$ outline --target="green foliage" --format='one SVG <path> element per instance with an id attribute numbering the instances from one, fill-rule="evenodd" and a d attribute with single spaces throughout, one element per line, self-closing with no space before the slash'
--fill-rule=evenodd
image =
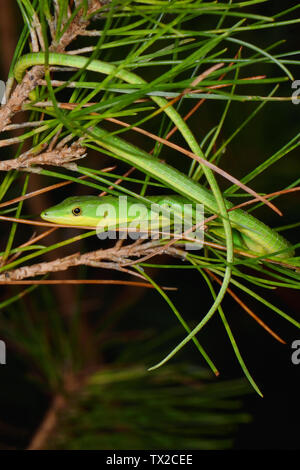
<path id="1" fill-rule="evenodd" d="M 51 0 L 17 0 L 25 23 L 12 62 L 10 77 L 14 74 L 20 81 L 29 63 L 21 56 L 34 50 L 34 38 L 45 53 L 45 80 L 30 93 L 29 100 L 22 103 L 22 110 L 28 112 L 27 130 L 17 138 L 19 147 L 15 157 L 19 156 L 27 144 L 34 155 L 50 145 L 69 145 L 79 139 L 96 158 L 86 157 L 85 165 L 59 166 L 55 171 L 36 167 L 24 180 L 22 171 L 8 171 L 0 184 L 0 200 L 6 201 L 26 193 L 28 181 L 38 172 L 46 187 L 50 180 L 73 182 L 72 195 L 85 187 L 95 192 L 104 191 L 114 194 L 130 194 L 140 199 L 157 187 L 169 190 L 168 182 L 151 181 L 151 175 L 143 163 L 139 167 L 142 174 L 135 178 L 123 178 L 120 167 L 112 175 L 101 170 L 106 163 L 127 162 L 132 150 L 130 143 L 136 139 L 135 128 L 165 140 L 173 127 L 177 126 L 178 145 L 187 145 L 193 153 L 219 165 L 228 157 L 233 144 L 240 145 L 238 158 L 245 150 L 239 142 L 246 127 L 257 121 L 266 106 L 276 103 L 279 107 L 291 102 L 291 97 L 284 87 L 293 79 L 294 70 L 298 70 L 297 50 L 287 50 L 282 47 L 287 28 L 299 23 L 297 6 L 269 17 L 254 12 L 262 0 L 232 3 L 193 1 L 115 1 L 106 3 L 102 10 L 88 14 L 91 1 L 76 2 L 72 10 L 67 0 L 57 1 L 58 11 Z M 153 266 L 148 262 L 137 263 L 137 272 L 154 285 L 189 334 L 160 364 L 164 363 L 192 339 L 214 371 L 215 367 L 195 336 L 215 313 L 219 313 L 240 364 L 252 385 L 260 393 L 243 360 L 221 305 L 229 284 L 298 327 L 299 323 L 259 293 L 258 288 L 270 290 L 277 287 L 299 289 L 299 273 L 294 271 L 299 264 L 299 257 L 280 264 L 271 263 L 260 257 L 233 256 L 231 227 L 226 215 L 223 197 L 238 197 L 249 198 L 249 194 L 237 194 L 238 185 L 220 183 L 208 168 L 170 149 L 166 143 L 156 140 L 153 149 L 154 156 L 181 170 L 183 174 L 210 186 L 218 203 L 219 213 L 223 218 L 226 250 L 219 250 L 213 245 L 207 246 L 203 254 L 188 253 L 181 265 L 180 269 L 194 269 L 196 275 L 200 274 L 207 284 L 208 295 L 212 295 L 213 305 L 207 313 L 201 310 L 199 323 L 193 330 L 172 301 L 157 285 L 144 270 Z M 42 260 L 44 255 L 80 242 L 83 250 L 88 250 L 87 240 L 95 231 L 70 236 L 61 230 L 58 243 L 32 246 L 32 253 L 15 245 L 21 224 L 14 222 L 7 238 L 0 274 Z M 88 48 L 82 52 L 89 61 L 77 70 L 63 70 L 63 75 L 49 68 L 49 50 L 62 41 L 80 11 L 82 22 L 94 18 L 89 28 L 98 31 L 94 36 L 77 39 L 76 47 Z M 267 155 L 263 152 L 263 163 L 254 162 L 249 171 L 240 169 L 242 183 L 252 183 L 274 165 L 290 157 L 299 145 L 299 133 L 297 129 L 295 133 L 283 132 L 280 144 Z M 200 111 L 201 125 L 183 119 L 185 115 L 200 99 L 206 99 L 206 105 L 215 107 L 214 118 L 208 127 L 204 125 L 205 114 Z M 39 214 L 25 213 L 21 200 L 14 208 L 14 216 L 33 219 Z M 216 293 L 206 270 L 224 281 L 220 290 Z M 100 74 L 86 69 L 93 59 L 101 60 L 103 66 Z M 2 302 L 3 309 L 33 289 L 28 289 Z M 275 32 L 278 36 L 274 42 L 261 40 L 260 32 Z M 52 363 L 49 383 L 54 389 L 59 381 Z M 137 145 L 141 155 L 149 150 L 149 141 L 139 140 Z M 300 183 L 292 177 L 282 190 L 294 188 Z M 117 135 L 122 146 L 108 146 L 106 136 L 112 143 Z M 175 269 L 175 265 L 164 265 L 157 262 L 155 268 Z M 44 371 L 49 365 L 50 358 L 44 352 Z M 208 234 L 206 239 L 212 244 L 221 241 Z M 124 125 L 109 122 L 110 119 L 122 119 Z M 195 86 L 195 78 L 209 71 Z M 120 185 L 112 181 L 116 176 L 123 181 Z M 294 231 L 297 227 L 297 221 L 289 225 Z M 76 46 L 70 43 L 67 52 Z M 243 116 L 236 122 L 236 115 Z M 39 296 L 36 288 L 33 295 Z"/>

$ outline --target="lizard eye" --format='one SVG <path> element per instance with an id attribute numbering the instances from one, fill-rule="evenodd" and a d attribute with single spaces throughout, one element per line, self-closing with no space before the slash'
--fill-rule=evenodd
<path id="1" fill-rule="evenodd" d="M 72 211 L 73 215 L 77 216 L 81 214 L 82 212 L 81 208 L 79 207 L 75 207 Z"/>

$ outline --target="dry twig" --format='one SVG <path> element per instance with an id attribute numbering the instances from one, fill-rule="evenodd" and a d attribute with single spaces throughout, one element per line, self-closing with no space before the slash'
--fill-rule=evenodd
<path id="1" fill-rule="evenodd" d="M 57 149 L 50 151 L 46 151 L 41 153 L 37 155 L 33 155 L 31 150 L 23 154 L 17 158 L 3 161 L 0 161 L 0 171 L 5 171 L 28 168 L 33 165 L 39 164 L 40 165 L 46 165 L 63 166 L 78 159 L 85 157 L 85 148 L 80 145 L 80 143 L 74 143 L 69 147 L 65 146 L 65 147 Z"/>

